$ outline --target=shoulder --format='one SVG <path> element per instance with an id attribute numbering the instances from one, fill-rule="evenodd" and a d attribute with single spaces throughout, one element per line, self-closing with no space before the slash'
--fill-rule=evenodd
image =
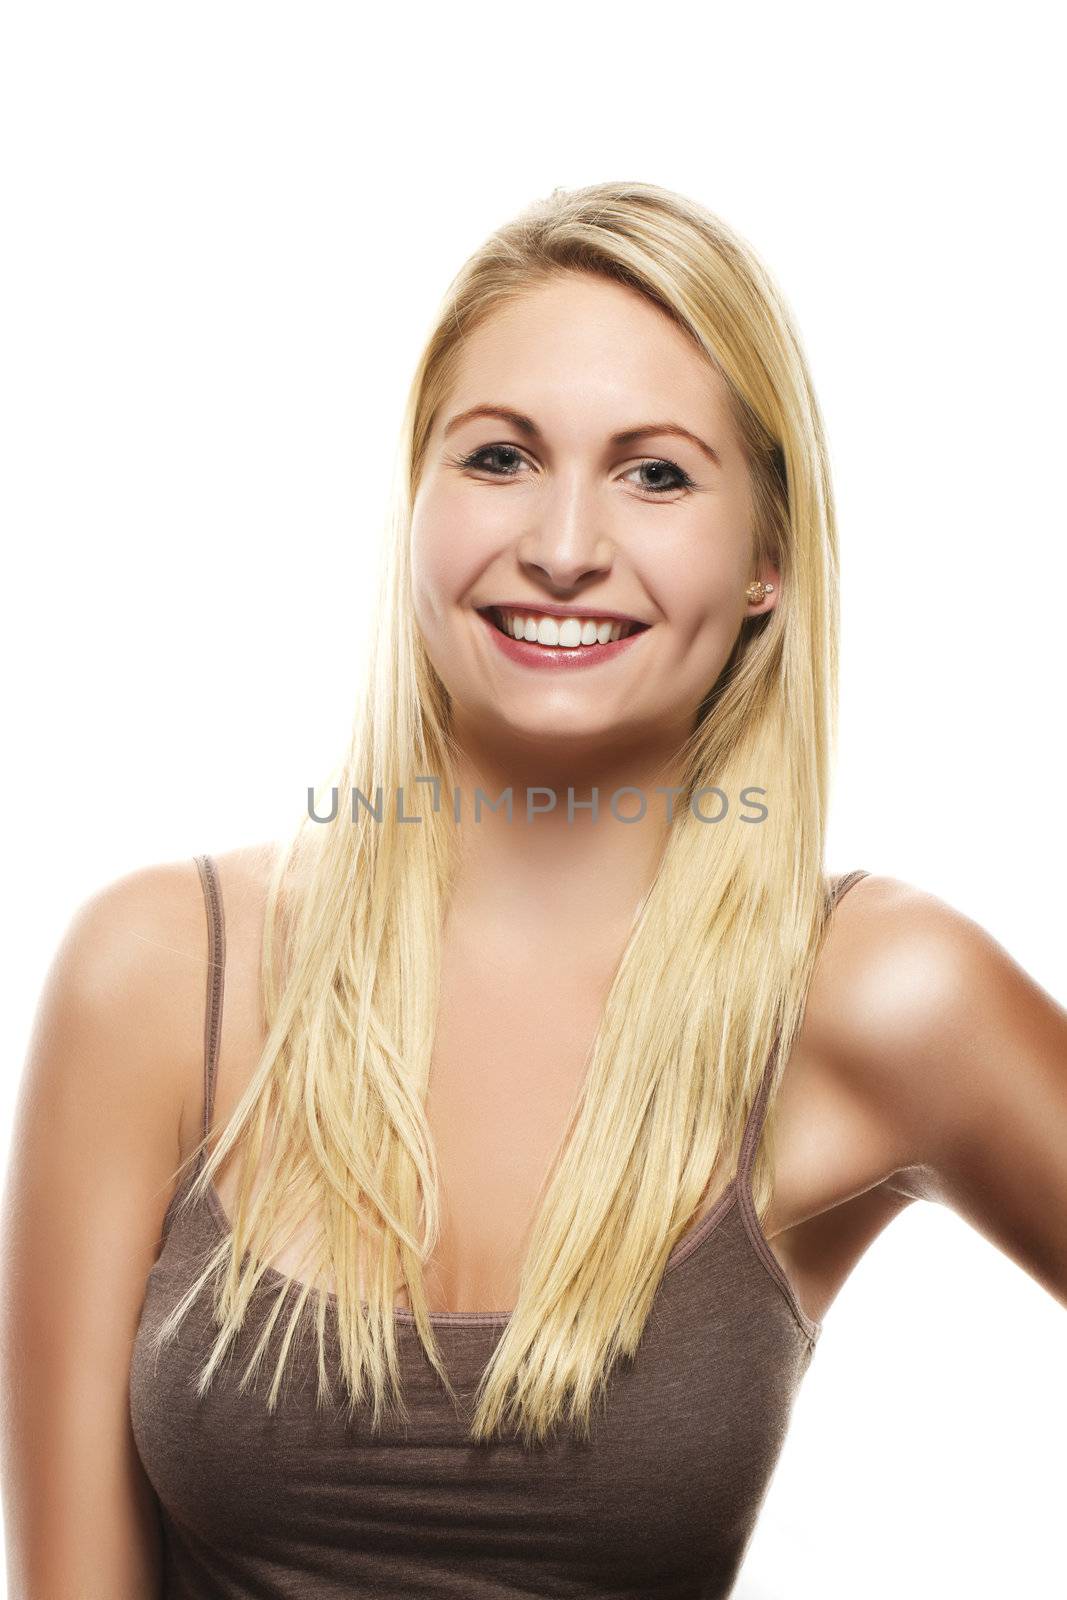
<path id="1" fill-rule="evenodd" d="M 978 979 L 1007 984 L 1007 969 L 996 958 L 1005 954 L 982 927 L 938 897 L 911 884 L 889 876 L 870 874 L 856 882 L 833 910 L 819 964 L 821 978 L 818 999 L 821 1023 L 833 1031 L 839 1048 L 852 1043 L 865 1052 L 879 1039 L 903 1041 L 936 1033 L 967 999 Z"/>
<path id="2" fill-rule="evenodd" d="M 198 1052 L 202 1050 L 206 944 L 206 926 L 196 864 L 192 859 L 141 866 L 98 887 L 72 908 L 43 978 L 18 1089 L 6 1180 L 9 1208 L 5 1227 L 25 1260 L 73 1261 L 80 1244 L 70 1236 L 72 1217 L 87 1234 L 122 1239 L 132 1261 L 145 1265 L 180 1161 L 182 1117 L 196 1096 Z"/>
<path id="3" fill-rule="evenodd" d="M 186 1068 L 196 1040 L 197 1000 L 203 997 L 206 930 L 202 893 L 195 861 L 191 858 L 140 866 L 97 887 L 73 908 L 47 970 L 39 1003 L 31 1059 L 36 1076 L 49 1082 L 61 1072 L 78 1070 L 82 1091 L 104 1105 L 158 1104 L 160 1116 L 179 1115 Z"/>
<path id="4" fill-rule="evenodd" d="M 871 874 L 856 882 L 833 910 L 810 990 L 804 1027 L 821 1061 L 842 1089 L 883 1131 L 898 1168 L 912 1170 L 919 1192 L 926 1193 L 952 1149 L 1011 1102 L 1011 1057 L 1021 1031 L 1054 1005 L 985 928 L 935 895 L 894 877 Z"/>
<path id="5" fill-rule="evenodd" d="M 856 882 L 833 910 L 820 960 L 819 1022 L 832 1036 L 840 1053 L 851 1047 L 868 1057 L 880 1042 L 890 1047 L 935 1040 L 950 1033 L 980 996 L 1007 999 L 1021 974 L 1007 953 L 983 926 L 935 895 L 894 877 L 871 874 Z"/>
<path id="6" fill-rule="evenodd" d="M 183 1155 L 200 1134 L 203 1038 L 208 942 L 208 926 L 202 880 L 194 857 L 141 865 L 99 886 L 73 908 L 48 968 L 39 1001 L 29 1059 L 27 1093 L 52 1097 L 75 1093 L 71 1078 L 77 1068 L 77 1092 L 103 1114 L 122 1112 L 146 1125 L 151 1117 L 170 1130 L 169 1144 Z M 236 932 L 256 901 L 270 847 L 250 846 L 214 858 Z"/>
<path id="7" fill-rule="evenodd" d="M 139 1021 L 157 1004 L 164 1010 L 175 980 L 193 969 L 204 948 L 202 899 L 195 861 L 191 859 L 141 866 L 101 885 L 74 907 L 53 958 L 46 982 L 50 993 L 57 987 L 87 1012 L 102 1015 L 114 1009 L 135 1006 L 133 1018 Z"/>

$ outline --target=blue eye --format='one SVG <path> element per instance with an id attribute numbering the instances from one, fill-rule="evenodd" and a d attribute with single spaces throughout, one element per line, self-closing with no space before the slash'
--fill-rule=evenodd
<path id="1" fill-rule="evenodd" d="M 658 485 L 654 483 L 644 485 L 654 494 L 660 494 L 679 488 L 690 489 L 695 486 L 693 480 L 675 462 L 662 458 L 654 458 L 641 463 L 632 470 L 641 472 L 650 469 L 666 469 L 674 475 L 676 481 Z"/>
<path id="2" fill-rule="evenodd" d="M 518 475 L 514 464 L 523 461 L 523 457 L 516 447 L 503 443 L 479 448 L 465 456 L 452 458 L 452 463 L 462 470 L 478 470 L 499 478 L 512 478 Z M 665 472 L 673 477 L 667 482 L 645 482 L 642 486 L 650 497 L 662 496 L 669 492 L 695 488 L 695 482 L 677 463 L 665 458 L 650 458 L 631 470 L 638 472 Z M 513 464 L 500 469 L 487 464 L 487 458 L 509 459 Z"/>
<path id="3" fill-rule="evenodd" d="M 490 456 L 522 458 L 514 447 L 506 445 L 490 445 L 476 450 L 464 457 L 459 458 L 456 463 L 461 469 L 475 469 L 488 471 L 495 476 L 516 476 L 513 471 L 495 471 L 491 468 L 482 466 L 482 458 Z"/>

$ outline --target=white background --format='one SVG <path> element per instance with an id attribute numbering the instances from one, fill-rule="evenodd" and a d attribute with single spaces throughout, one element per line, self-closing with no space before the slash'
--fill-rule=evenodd
<path id="1" fill-rule="evenodd" d="M 3 211 L 2 384 L 7 900 L 0 1117 L 5 1135 L 43 973 L 75 905 L 104 882 L 144 864 L 276 837 L 298 812 L 346 740 L 403 394 L 439 298 L 458 265 L 491 229 L 539 194 L 608 178 L 651 180 L 693 196 L 746 235 L 781 284 L 799 322 L 829 432 L 844 555 L 842 716 L 829 867 L 890 873 L 938 894 L 985 926 L 1061 1001 L 1067 997 L 1062 808 L 1064 310 L 1062 61 L 1047 6 L 620 5 L 441 6 L 358 13 L 355 5 L 197 4 L 10 5 L 0 55 Z M 737 1592 L 740 1600 L 1000 1599 L 1067 1592 L 1061 1536 L 1067 1403 L 1064 1308 L 949 1210 L 916 1203 L 874 1245 L 832 1307 Z"/>

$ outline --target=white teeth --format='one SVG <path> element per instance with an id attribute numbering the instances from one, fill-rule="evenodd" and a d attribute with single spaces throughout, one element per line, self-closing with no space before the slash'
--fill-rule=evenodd
<path id="1" fill-rule="evenodd" d="M 568 617 L 561 619 L 545 615 L 499 611 L 504 631 L 514 638 L 544 645 L 570 648 L 615 642 L 629 629 L 629 625 L 607 619 Z"/>

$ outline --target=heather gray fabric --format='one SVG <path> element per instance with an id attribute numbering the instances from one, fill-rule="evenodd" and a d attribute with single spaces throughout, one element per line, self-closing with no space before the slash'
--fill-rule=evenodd
<path id="1" fill-rule="evenodd" d="M 174 1222 L 180 1186 L 164 1220 L 162 1249 L 148 1279 L 130 1373 L 131 1418 L 138 1449 L 160 1505 L 165 1551 L 164 1596 L 174 1600 L 338 1600 L 342 1597 L 461 1596 L 466 1600 L 511 1600 L 515 1597 L 724 1597 L 730 1593 L 782 1446 L 794 1400 L 821 1329 L 803 1314 L 757 1223 L 749 1182 L 770 1083 L 765 1076 L 748 1121 L 737 1173 L 712 1209 L 674 1246 L 636 1360 L 612 1373 L 607 1407 L 584 1446 L 564 1437 L 532 1450 L 515 1441 L 472 1447 L 463 1436 L 471 1395 L 506 1320 L 494 1315 L 436 1314 L 433 1323 L 464 1414 L 458 1418 L 421 1351 L 408 1312 L 396 1311 L 410 1427 L 393 1424 L 375 1441 L 366 1411 L 347 1429 L 339 1403 L 315 1413 L 314 1329 L 310 1329 L 273 1418 L 263 1399 L 279 1348 L 276 1326 L 257 1388 L 241 1396 L 236 1385 L 277 1284 L 261 1285 L 235 1351 L 202 1401 L 192 1387 L 212 1337 L 206 1292 L 156 1363 L 148 1347 L 148 1336 L 190 1283 L 195 1265 L 227 1230 L 226 1216 L 215 1194 Z M 208 912 L 210 952 L 205 1029 L 204 1128 L 211 1120 L 225 965 L 222 901 L 214 862 L 198 856 Z M 834 901 L 866 873 L 858 869 L 831 886 Z M 337 1336 L 331 1306 L 326 1334 Z"/>

